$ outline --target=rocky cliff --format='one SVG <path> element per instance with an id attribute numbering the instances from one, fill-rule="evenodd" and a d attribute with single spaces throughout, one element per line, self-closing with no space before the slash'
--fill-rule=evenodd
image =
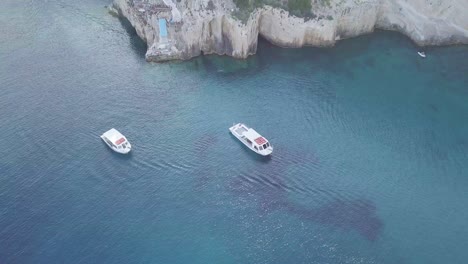
<path id="1" fill-rule="evenodd" d="M 138 35 L 148 44 L 147 61 L 160 61 L 176 59 L 188 59 L 201 54 L 213 53 L 232 56 L 236 58 L 244 58 L 256 52 L 258 38 L 259 34 L 274 44 L 284 47 L 321 46 L 331 46 L 338 40 L 352 37 L 371 32 L 376 28 L 399 31 L 408 36 L 420 46 L 431 45 L 468 44 L 468 0 L 311 0 L 310 8 L 304 17 L 295 16 L 285 10 L 287 0 L 269 0 L 270 4 L 277 2 L 283 4 L 275 7 L 265 4 L 256 4 L 255 8 L 243 9 L 230 0 L 115 0 L 113 7 L 119 14 L 127 18 L 136 30 Z M 161 33 L 161 18 L 168 22 L 162 26 L 167 29 L 167 36 Z M 257 2 L 269 2 L 263 0 Z"/>

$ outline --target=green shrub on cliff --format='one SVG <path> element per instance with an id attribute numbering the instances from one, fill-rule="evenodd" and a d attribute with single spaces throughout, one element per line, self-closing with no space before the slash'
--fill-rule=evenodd
<path id="1" fill-rule="evenodd" d="M 288 0 L 288 10 L 291 14 L 302 17 L 307 16 L 311 14 L 311 1 L 309 0 Z"/>
<path id="2" fill-rule="evenodd" d="M 311 13 L 312 6 L 311 4 L 312 0 L 234 0 L 234 2 L 239 9 L 233 13 L 234 16 L 245 23 L 248 19 L 250 15 L 256 8 L 261 7 L 268 5 L 274 7 L 283 9 L 290 12 L 291 14 L 299 17 L 303 17 L 307 18 L 314 17 L 312 11 Z M 327 2 L 330 0 L 317 0 L 323 2 Z"/>

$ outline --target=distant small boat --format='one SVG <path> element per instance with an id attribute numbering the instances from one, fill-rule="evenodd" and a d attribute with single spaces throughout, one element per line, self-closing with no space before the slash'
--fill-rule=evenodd
<path id="1" fill-rule="evenodd" d="M 100 136 L 103 141 L 113 150 L 118 153 L 125 154 L 129 153 L 131 149 L 131 145 L 128 141 L 125 136 L 120 133 L 120 132 L 113 128 L 112 128 Z"/>
<path id="2" fill-rule="evenodd" d="M 421 57 L 425 58 L 426 56 L 425 52 L 417 52 Z"/>
<path id="3" fill-rule="evenodd" d="M 251 150 L 263 156 L 267 156 L 271 154 L 273 150 L 273 148 L 268 141 L 268 140 L 259 134 L 253 129 L 248 127 L 242 123 L 238 123 L 229 128 L 230 132 Z"/>

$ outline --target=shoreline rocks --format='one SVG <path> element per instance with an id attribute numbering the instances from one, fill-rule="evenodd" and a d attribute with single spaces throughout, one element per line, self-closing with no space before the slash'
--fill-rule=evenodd
<path id="1" fill-rule="evenodd" d="M 113 9 L 128 20 L 148 46 L 146 57 L 148 61 L 186 60 L 202 54 L 213 54 L 226 55 L 241 59 L 256 53 L 259 35 L 278 46 L 297 48 L 305 46 L 332 46 L 339 40 L 353 37 L 372 32 L 376 29 L 395 30 L 407 35 L 419 46 L 435 45 L 468 44 L 468 6 L 464 0 L 395 0 L 391 1 L 379 0 L 329 0 L 329 5 L 317 5 L 318 0 L 312 0 L 315 18 L 304 18 L 293 16 L 287 10 L 265 6 L 253 10 L 245 22 L 235 17 L 239 10 L 232 0 L 177 0 L 114 0 Z M 161 19 L 166 20 L 167 37 L 160 35 Z"/>

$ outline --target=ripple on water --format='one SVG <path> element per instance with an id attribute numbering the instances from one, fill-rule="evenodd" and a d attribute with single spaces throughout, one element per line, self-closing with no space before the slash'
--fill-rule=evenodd
<path id="1" fill-rule="evenodd" d="M 302 219 L 325 225 L 329 225 L 347 231 L 351 230 L 355 231 L 370 241 L 376 240 L 383 226 L 382 221 L 377 217 L 375 204 L 371 201 L 363 198 L 357 198 L 353 195 L 343 193 L 338 190 L 328 190 L 325 188 L 318 188 L 310 186 L 296 177 L 287 176 L 286 172 L 289 167 L 302 167 L 300 170 L 314 171 L 314 167 L 308 165 L 310 157 L 306 155 L 296 155 L 289 152 L 282 152 L 289 157 L 281 156 L 273 159 L 267 168 L 261 167 L 258 169 L 242 171 L 230 184 L 228 188 L 240 197 L 249 197 L 254 195 L 257 202 L 259 214 L 268 214 L 277 210 L 297 216 Z M 302 197 L 309 197 L 319 194 L 324 204 L 314 207 L 306 206 L 292 201 L 289 196 L 296 193 Z"/>
<path id="2" fill-rule="evenodd" d="M 377 239 L 383 227 L 383 223 L 378 217 L 376 213 L 376 207 L 374 203 L 365 199 L 357 199 L 355 200 L 336 200 L 325 204 L 317 208 L 307 208 L 291 203 L 285 203 L 285 210 L 301 218 L 327 225 L 331 225 L 346 230 L 346 231 L 353 230 L 357 232 L 367 239 L 373 241 Z"/>

